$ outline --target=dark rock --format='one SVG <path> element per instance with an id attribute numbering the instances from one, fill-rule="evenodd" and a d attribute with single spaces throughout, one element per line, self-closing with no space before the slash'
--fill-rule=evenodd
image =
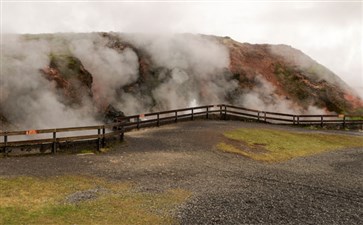
<path id="1" fill-rule="evenodd" d="M 107 123 L 117 122 L 119 118 L 125 117 L 125 114 L 121 111 L 117 109 L 113 106 L 110 104 L 109 104 L 105 111 L 104 116 L 104 122 Z"/>

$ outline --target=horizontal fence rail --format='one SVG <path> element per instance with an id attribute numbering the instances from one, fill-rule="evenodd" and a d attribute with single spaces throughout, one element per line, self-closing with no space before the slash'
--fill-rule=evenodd
<path id="1" fill-rule="evenodd" d="M 323 126 L 329 124 L 337 124 L 342 125 L 343 129 L 347 125 L 351 124 L 355 124 L 359 125 L 363 124 L 363 115 L 346 115 L 342 114 L 338 115 L 300 115 L 280 113 L 254 110 L 230 105 L 219 105 L 224 108 L 225 114 L 244 118 L 271 123 L 297 125 L 318 125 Z"/>
<path id="2" fill-rule="evenodd" d="M 8 131 L 0 132 L 0 138 L 4 139 L 0 143 L 0 148 L 3 153 L 7 154 L 7 148 L 15 147 L 39 145 L 51 145 L 51 152 L 55 153 L 59 144 L 64 142 L 87 141 L 96 141 L 97 145 L 97 150 L 105 146 L 106 139 L 110 137 L 118 137 L 122 141 L 125 132 L 143 127 L 148 127 L 159 126 L 164 124 L 175 123 L 179 121 L 192 120 L 196 118 L 203 118 L 207 119 L 211 118 L 228 119 L 238 119 L 277 124 L 292 125 L 317 125 L 322 126 L 330 124 L 340 125 L 344 128 L 348 125 L 363 125 L 363 115 L 299 115 L 262 111 L 251 109 L 230 105 L 221 104 L 219 105 L 209 105 L 148 113 L 116 118 L 115 122 L 110 124 L 91 126 L 31 130 L 23 131 Z"/>

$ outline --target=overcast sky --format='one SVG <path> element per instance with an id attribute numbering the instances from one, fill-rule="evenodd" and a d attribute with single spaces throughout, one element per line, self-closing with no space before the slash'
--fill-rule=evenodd
<path id="1" fill-rule="evenodd" d="M 226 1 L 186 2 L 145 2 L 95 1 L 84 2 L 80 1 L 11 1 L 1 0 L 1 25 L 2 33 L 38 33 L 71 32 L 111 31 L 122 32 L 150 32 L 181 33 L 185 32 L 211 34 L 222 36 L 228 36 L 240 42 L 282 44 L 287 44 L 299 49 L 334 72 L 355 89 L 363 96 L 363 43 L 363 6 L 362 1 L 318 1 L 278 1 L 268 1 L 230 2 Z"/>

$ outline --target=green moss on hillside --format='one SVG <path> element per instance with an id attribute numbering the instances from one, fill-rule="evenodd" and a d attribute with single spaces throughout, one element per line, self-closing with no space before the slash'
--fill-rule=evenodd
<path id="1" fill-rule="evenodd" d="M 314 105 L 321 108 L 326 108 L 330 111 L 339 113 L 348 112 L 351 107 L 349 102 L 344 99 L 344 93 L 341 92 L 340 89 L 333 85 L 329 84 L 324 80 L 312 79 L 304 74 L 309 73 L 309 72 L 277 64 L 274 72 L 278 80 L 282 85 L 285 91 L 285 92 L 289 94 L 291 98 L 297 101 L 304 106 L 307 107 L 310 105 Z M 324 68 L 322 67 L 317 67 L 310 73 L 318 73 L 316 72 Z M 317 75 L 314 77 L 318 77 Z"/>
<path id="2" fill-rule="evenodd" d="M 294 98 L 305 105 L 309 103 L 309 97 L 311 97 L 312 93 L 314 90 L 305 84 L 303 80 L 303 77 L 299 76 L 298 75 L 292 68 L 284 67 L 282 65 L 278 64 L 275 67 L 275 74 L 280 82 L 283 84 L 283 87 L 287 93 L 288 93 Z"/>

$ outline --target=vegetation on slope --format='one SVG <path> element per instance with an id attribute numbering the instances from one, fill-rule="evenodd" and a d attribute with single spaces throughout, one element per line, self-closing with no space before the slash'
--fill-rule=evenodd
<path id="1" fill-rule="evenodd" d="M 307 108 L 310 105 L 314 105 L 320 108 L 325 108 L 332 112 L 342 113 L 351 111 L 352 108 L 344 97 L 344 93 L 339 89 L 333 85 L 329 85 L 325 80 L 319 80 L 316 75 L 314 75 L 315 79 L 309 79 L 303 74 L 307 72 L 295 68 L 289 67 L 285 65 L 277 64 L 274 72 L 278 81 L 282 84 L 282 88 L 296 101 Z"/>

